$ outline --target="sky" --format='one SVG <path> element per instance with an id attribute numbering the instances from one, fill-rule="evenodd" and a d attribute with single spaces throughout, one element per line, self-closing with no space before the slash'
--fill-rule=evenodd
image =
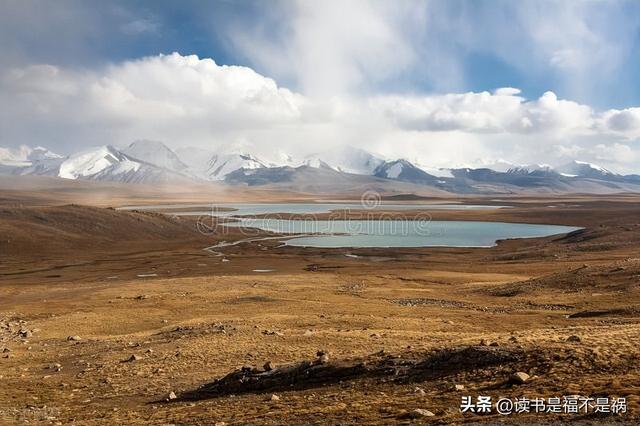
<path id="1" fill-rule="evenodd" d="M 516 164 L 548 163 L 557 166 L 575 159 L 596 163 L 621 173 L 640 173 L 640 1 L 459 0 L 413 1 L 254 1 L 140 0 L 91 2 L 76 0 L 9 0 L 0 2 L 0 147 L 44 146 L 64 155 L 103 143 L 122 147 L 138 139 L 159 140 L 174 148 L 193 146 L 214 149 L 241 148 L 271 161 L 284 154 L 299 156 L 346 145 L 362 148 L 390 159 L 405 158 L 431 167 L 482 166 L 505 160 Z"/>

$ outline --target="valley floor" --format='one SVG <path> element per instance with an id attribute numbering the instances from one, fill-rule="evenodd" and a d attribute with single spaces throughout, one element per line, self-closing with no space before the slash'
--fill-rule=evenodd
<path id="1" fill-rule="evenodd" d="M 281 246 L 276 239 L 224 247 L 222 256 L 202 250 L 222 237 L 197 235 L 188 219 L 174 220 L 161 215 L 77 206 L 8 206 L 0 208 L 0 413 L 1 424 L 262 424 L 321 424 L 524 423 L 639 424 L 640 408 L 640 205 L 635 197 L 603 198 L 577 197 L 573 199 L 515 199 L 509 211 L 463 212 L 432 212 L 435 219 L 494 220 L 574 225 L 587 228 L 569 235 L 537 239 L 504 241 L 491 249 L 304 249 Z M 508 415 L 460 413 L 462 397 L 548 398 L 567 396 L 626 398 L 626 414 L 587 414 L 521 413 Z M 523 383 L 515 383 L 512 375 L 522 371 L 530 377 Z M 245 370 L 216 385 L 211 383 L 245 366 Z M 231 234 L 225 240 L 247 237 Z"/>

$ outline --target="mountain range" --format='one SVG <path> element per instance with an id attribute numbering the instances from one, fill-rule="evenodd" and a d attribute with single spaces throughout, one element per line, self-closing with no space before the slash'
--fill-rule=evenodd
<path id="1" fill-rule="evenodd" d="M 159 141 L 139 140 L 122 149 L 107 145 L 78 152 L 68 156 L 61 156 L 43 147 L 0 148 L 0 174 L 53 176 L 60 178 L 147 184 L 219 181 L 231 185 L 242 185 L 310 192 L 337 192 L 362 188 L 370 189 L 419 192 L 469 194 L 513 194 L 529 192 L 541 193 L 597 193 L 640 192 L 640 175 L 618 175 L 597 165 L 577 160 L 559 167 L 544 165 L 516 165 L 504 161 L 482 168 L 432 168 L 417 164 L 403 158 L 383 159 L 362 149 L 347 147 L 296 158 L 279 152 L 277 161 L 265 161 L 248 152 L 236 149 L 223 149 L 216 152 L 198 148 L 182 148 L 175 151 Z"/>

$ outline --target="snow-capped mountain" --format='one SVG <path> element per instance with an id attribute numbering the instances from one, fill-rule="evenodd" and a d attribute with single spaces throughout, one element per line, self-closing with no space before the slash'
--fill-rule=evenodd
<path id="1" fill-rule="evenodd" d="M 21 167 L 30 166 L 34 161 L 38 161 L 63 158 L 61 156 L 52 152 L 45 148 L 40 146 L 33 148 L 23 145 L 16 149 L 5 148 L 0 147 L 0 164 L 8 166 Z"/>
<path id="2" fill-rule="evenodd" d="M 151 183 L 187 181 L 187 177 L 171 170 L 156 166 L 129 156 L 110 145 L 107 145 L 82 151 L 67 157 L 58 156 L 43 149 L 33 149 L 28 161 L 10 168 L 9 173 L 17 175 L 41 175 L 72 179 L 124 182 L 125 183 Z"/>
<path id="3" fill-rule="evenodd" d="M 269 167 L 277 167 L 282 164 L 267 163 L 254 155 L 243 150 L 239 147 L 222 148 L 216 152 L 212 150 L 192 147 L 178 149 L 176 152 L 178 159 L 188 167 L 184 172 L 201 180 L 214 181 L 224 180 L 227 175 L 237 170 L 242 169 L 250 170 L 258 168 Z"/>
<path id="4" fill-rule="evenodd" d="M 497 161 L 492 162 L 484 161 L 479 163 L 481 164 L 473 168 L 481 168 L 493 170 L 493 171 L 505 173 L 512 169 L 523 167 L 523 165 L 519 165 L 502 159 L 498 159 Z M 457 169 L 468 168 L 472 168 L 468 166 L 463 166 L 461 167 L 457 167 Z"/>
<path id="5" fill-rule="evenodd" d="M 186 183 L 191 180 L 188 176 L 166 168 L 160 167 L 132 157 L 118 150 L 112 146 L 108 145 L 89 150 L 70 156 L 60 165 L 58 176 L 63 178 L 121 182 L 126 183 L 152 184 L 163 183 Z"/>
<path id="6" fill-rule="evenodd" d="M 376 168 L 373 173 L 374 176 L 389 179 L 399 180 L 404 182 L 419 183 L 423 184 L 426 183 L 432 184 L 437 183 L 439 179 L 429 174 L 405 159 L 401 159 L 393 161 L 385 161 Z"/>
<path id="7" fill-rule="evenodd" d="M 228 154 L 214 154 L 210 159 L 208 163 L 208 168 L 206 172 L 206 176 L 208 180 L 224 180 L 227 175 L 240 169 L 247 170 L 262 168 L 268 167 L 264 163 L 250 154 L 246 153 L 230 153 Z"/>
<path id="8" fill-rule="evenodd" d="M 202 178 L 205 179 L 206 172 L 209 167 L 209 160 L 215 155 L 215 151 L 196 147 L 184 147 L 175 150 L 175 152 L 181 162 L 187 166 L 190 173 Z"/>
<path id="9" fill-rule="evenodd" d="M 305 156 L 302 160 L 301 164 L 313 167 L 329 167 L 341 172 L 365 175 L 372 175 L 376 168 L 382 164 L 384 160 L 364 150 L 347 146 L 343 146 L 332 150 Z"/>
<path id="10" fill-rule="evenodd" d="M 573 162 L 557 168 L 558 172 L 565 176 L 572 177 L 595 178 L 595 179 L 604 178 L 610 178 L 619 176 L 603 167 L 591 163 L 575 160 Z"/>
<path id="11" fill-rule="evenodd" d="M 102 146 L 97 148 L 84 151 L 73 155 L 64 160 L 60 166 L 58 176 L 63 178 L 70 179 L 86 178 L 101 174 L 104 176 L 109 175 L 114 176 L 134 172 L 140 169 L 141 163 L 134 160 L 111 146 Z"/>
<path id="12" fill-rule="evenodd" d="M 405 159 L 391 159 L 386 161 L 361 149 L 346 147 L 298 158 L 281 151 L 271 153 L 265 162 L 244 146 L 213 150 L 197 148 L 182 148 L 176 152 L 161 142 L 143 140 L 134 142 L 121 150 L 108 145 L 86 150 L 63 157 L 41 147 L 0 148 L 0 173 L 19 175 L 43 175 L 62 178 L 151 184 L 164 183 L 178 183 L 187 184 L 195 182 L 222 181 L 229 185 L 271 186 L 325 191 L 335 188 L 390 187 L 397 188 L 429 187 L 440 192 L 474 194 L 490 193 L 551 192 L 580 192 L 605 193 L 629 191 L 640 192 L 640 175 L 623 176 L 591 163 L 578 161 L 556 168 L 544 164 L 521 165 L 499 160 L 491 167 L 436 168 Z"/>
<path id="13" fill-rule="evenodd" d="M 163 143 L 158 141 L 144 140 L 140 140 L 132 143 L 126 148 L 121 151 L 129 157 L 163 168 L 179 172 L 184 172 L 188 167 L 172 150 Z"/>
<path id="14" fill-rule="evenodd" d="M 534 165 L 525 165 L 514 167 L 510 169 L 506 172 L 507 175 L 518 176 L 543 177 L 556 177 L 561 175 L 553 168 L 549 165 L 545 164 L 536 164 Z"/>

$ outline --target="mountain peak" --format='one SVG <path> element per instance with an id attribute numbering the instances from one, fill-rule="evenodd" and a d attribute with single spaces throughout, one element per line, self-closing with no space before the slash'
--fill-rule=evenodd
<path id="1" fill-rule="evenodd" d="M 132 143 L 126 148 L 122 150 L 128 156 L 141 161 L 163 168 L 179 172 L 186 170 L 188 166 L 182 162 L 174 152 L 162 142 L 151 140 L 137 140 Z"/>
<path id="2" fill-rule="evenodd" d="M 579 160 L 573 160 L 572 162 L 558 168 L 559 172 L 566 176 L 596 178 L 617 176 L 618 175 L 601 166 L 591 163 Z"/>

